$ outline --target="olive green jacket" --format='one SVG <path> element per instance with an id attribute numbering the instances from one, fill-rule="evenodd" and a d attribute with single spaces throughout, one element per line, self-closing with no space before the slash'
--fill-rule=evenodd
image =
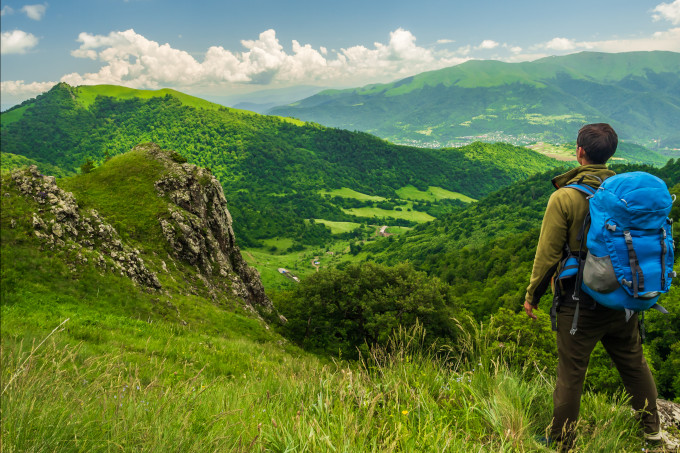
<path id="1" fill-rule="evenodd" d="M 616 174 L 607 169 L 606 165 L 583 165 L 556 177 L 551 181 L 557 190 L 552 194 L 548 202 L 544 216 L 530 282 L 525 298 L 532 306 L 537 306 L 541 297 L 546 291 L 554 276 L 558 271 L 559 264 L 564 255 L 564 246 L 567 241 L 572 252 L 578 251 L 581 242 L 578 238 L 580 232 L 589 207 L 585 194 L 580 191 L 563 187 L 568 184 L 575 183 L 583 177 L 583 183 L 595 188 L 599 187 L 601 181 Z M 584 238 L 582 250 L 586 251 Z"/>

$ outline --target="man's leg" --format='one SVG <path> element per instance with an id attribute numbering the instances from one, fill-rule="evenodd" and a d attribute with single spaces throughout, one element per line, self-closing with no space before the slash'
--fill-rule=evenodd
<path id="1" fill-rule="evenodd" d="M 625 313 L 616 311 L 615 316 L 611 323 L 609 331 L 601 340 L 603 345 L 618 369 L 627 391 L 630 395 L 633 408 L 641 414 L 645 434 L 659 433 L 660 425 L 656 402 L 658 394 L 655 382 L 644 357 L 639 334 L 637 315 L 633 316 L 629 321 L 625 323 Z"/>
<path id="2" fill-rule="evenodd" d="M 570 446 L 574 439 L 574 427 L 578 419 L 583 386 L 590 356 L 602 333 L 602 329 L 596 323 L 592 322 L 592 311 L 587 309 L 581 309 L 578 320 L 578 329 L 574 336 L 570 334 L 574 312 L 574 307 L 568 306 L 561 306 L 557 321 L 557 340 L 558 358 L 557 381 L 553 396 L 554 407 L 551 434 L 552 440 Z"/>

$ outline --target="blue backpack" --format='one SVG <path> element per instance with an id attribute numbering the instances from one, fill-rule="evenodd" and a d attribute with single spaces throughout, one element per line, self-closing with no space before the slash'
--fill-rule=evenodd
<path id="1" fill-rule="evenodd" d="M 653 308 L 667 314 L 667 310 L 656 303 L 660 295 L 669 291 L 672 280 L 677 274 L 673 271 L 674 257 L 674 245 L 672 237 L 672 220 L 668 217 L 674 200 L 663 180 L 645 172 L 629 172 L 607 178 L 597 190 L 583 183 L 583 177 L 578 183 L 565 186 L 585 193 L 589 201 L 589 211 L 580 234 L 582 249 L 585 230 L 590 222 L 590 228 L 585 239 L 588 251 L 584 258 L 581 250 L 576 254 L 569 254 L 558 278 L 576 277 L 575 290 L 572 297 L 577 303 L 571 333 L 575 335 L 578 316 L 580 291 L 587 293 L 597 302 L 612 309 L 625 310 L 627 321 L 634 313 Z"/>

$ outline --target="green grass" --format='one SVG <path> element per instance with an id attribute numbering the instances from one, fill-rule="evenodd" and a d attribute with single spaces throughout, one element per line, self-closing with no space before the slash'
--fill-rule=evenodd
<path id="1" fill-rule="evenodd" d="M 367 195 L 348 188 L 341 188 L 328 191 L 324 190 L 319 191 L 320 194 L 325 195 L 336 196 L 340 197 L 345 198 L 355 199 L 363 201 L 385 201 L 386 198 L 378 196 Z"/>
<path id="2" fill-rule="evenodd" d="M 32 214 L 38 207 L 21 197 L 5 178 L 2 185 L 0 316 L 2 320 L 0 361 L 3 451 L 298 451 L 302 452 L 337 451 L 399 452 L 406 451 L 543 451 L 533 439 L 542 433 L 550 420 L 552 381 L 534 369 L 513 369 L 504 364 L 514 351 L 512 344 L 503 349 L 508 356 L 497 355 L 498 329 L 466 322 L 460 342 L 437 352 L 423 347 L 424 331 L 397 332 L 386 349 L 375 349 L 359 363 L 332 361 L 303 352 L 240 306 L 228 302 L 229 295 L 211 301 L 185 267 L 159 275 L 166 291 L 148 292 L 119 275 L 75 259 L 68 249 L 49 250 L 33 236 Z M 640 451 L 635 422 L 627 406 L 619 400 L 585 394 L 583 406 L 579 451 Z M 364 259 L 347 253 L 346 242 L 328 254 L 322 247 L 288 255 L 273 255 L 252 251 L 257 260 L 288 258 L 295 273 L 316 272 L 306 260 L 318 256 L 323 266 L 333 266 L 342 261 Z M 94 205 L 122 194 L 89 194 Z M 99 170 L 113 172 L 118 162 L 113 161 Z"/>
<path id="3" fill-rule="evenodd" d="M 385 231 L 390 234 L 401 234 L 412 230 L 414 228 L 409 227 L 391 226 Z"/>
<path id="4" fill-rule="evenodd" d="M 79 103 L 85 107 L 91 106 L 94 102 L 97 96 L 106 96 L 118 99 L 132 99 L 136 98 L 147 99 L 169 95 L 178 98 L 185 105 L 196 108 L 201 108 L 211 110 L 220 110 L 223 106 L 167 88 L 156 90 L 141 90 L 113 85 L 85 85 L 77 87 L 78 99 Z"/>
<path id="5" fill-rule="evenodd" d="M 83 106 L 87 108 L 93 104 L 97 96 L 106 96 L 124 100 L 137 98 L 146 99 L 170 95 L 180 100 L 183 104 L 191 107 L 209 110 L 219 110 L 226 109 L 229 111 L 249 115 L 260 115 L 254 112 L 227 107 L 171 89 L 166 88 L 155 90 L 141 90 L 113 85 L 84 85 L 76 88 L 78 95 L 78 102 Z M 293 118 L 280 117 L 283 121 L 300 126 L 307 123 Z M 15 121 L 21 117 L 12 120 Z"/>
<path id="6" fill-rule="evenodd" d="M 4 126 L 20 120 L 30 105 L 26 105 L 21 107 L 20 107 L 7 112 L 3 112 L 0 116 L 0 123 Z"/>
<path id="7" fill-rule="evenodd" d="M 133 363 L 119 348 L 95 355 L 87 354 L 86 343 L 68 342 L 68 330 L 54 333 L 44 344 L 12 341 L 3 341 L 2 438 L 5 451 L 252 451 L 347 452 L 460 451 L 548 451 L 533 439 L 543 433 L 550 419 L 552 382 L 531 369 L 513 370 L 504 365 L 504 358 L 488 354 L 485 347 L 494 340 L 494 331 L 477 328 L 444 356 L 423 347 L 423 329 L 395 333 L 388 348 L 374 350 L 359 363 L 327 362 L 272 342 L 258 343 L 246 338 L 178 337 L 158 326 L 143 352 L 151 360 Z M 585 394 L 577 451 L 641 451 L 633 415 L 622 400 Z M 216 377 L 189 365 L 206 352 L 233 365 L 230 372 Z M 178 356 L 168 358 L 166 352 L 187 349 Z"/>
<path id="8" fill-rule="evenodd" d="M 339 234 L 349 232 L 359 228 L 362 224 L 354 222 L 346 222 L 332 221 L 321 219 L 315 219 L 315 223 L 321 223 L 327 226 L 331 229 L 331 234 Z"/>
<path id="9" fill-rule="evenodd" d="M 431 186 L 425 191 L 421 191 L 414 186 L 408 185 L 396 191 L 401 199 L 427 201 L 438 201 L 444 199 L 454 199 L 463 201 L 467 203 L 476 201 L 476 200 L 458 192 L 454 192 L 438 187 Z"/>
<path id="10" fill-rule="evenodd" d="M 37 161 L 23 156 L 10 153 L 0 152 L 0 172 L 5 173 L 10 172 L 12 169 L 36 165 L 40 171 L 44 174 L 59 177 L 65 176 L 68 173 L 62 169 L 50 164 Z"/>
<path id="11" fill-rule="evenodd" d="M 262 242 L 267 249 L 276 248 L 272 251 L 282 251 L 287 249 L 294 244 L 294 240 L 292 238 L 280 237 L 276 237 L 278 238 L 273 238 L 262 240 Z"/>
<path id="12" fill-rule="evenodd" d="M 319 269 L 334 268 L 345 263 L 363 261 L 369 258 L 368 254 L 362 251 L 353 256 L 350 252 L 350 240 L 337 240 L 323 247 L 307 247 L 302 251 L 287 253 L 273 252 L 266 247 L 260 248 L 248 248 L 242 250 L 242 254 L 247 263 L 258 271 L 267 291 L 276 291 L 289 288 L 296 284 L 289 278 L 279 273 L 277 268 L 284 268 L 290 271 L 302 280 L 316 272 L 316 268 L 311 263 L 316 257 L 320 262 Z M 375 226 L 375 232 L 371 239 L 375 240 L 379 228 Z M 398 234 L 406 228 L 395 227 Z"/>
<path id="13" fill-rule="evenodd" d="M 132 151 L 114 157 L 104 165 L 96 168 L 90 173 L 76 176 L 59 181 L 63 189 L 74 193 L 81 209 L 95 208 L 116 228 L 123 238 L 130 239 L 147 245 L 158 244 L 164 240 L 158 217 L 167 215 L 167 202 L 156 195 L 154 184 L 167 172 L 159 161 L 145 156 L 143 151 Z"/>
<path id="14" fill-rule="evenodd" d="M 436 218 L 424 212 L 409 210 L 406 210 L 413 207 L 410 203 L 401 207 L 402 211 L 392 210 L 388 210 L 375 207 L 363 207 L 359 208 L 343 209 L 344 212 L 353 216 L 375 218 L 387 218 L 402 219 L 421 223 L 428 222 Z"/>

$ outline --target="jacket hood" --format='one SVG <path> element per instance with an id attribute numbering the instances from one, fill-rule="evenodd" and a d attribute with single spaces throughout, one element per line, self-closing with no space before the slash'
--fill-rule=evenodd
<path id="1" fill-rule="evenodd" d="M 598 188 L 603 180 L 616 174 L 614 172 L 608 169 L 606 165 L 602 164 L 596 164 L 594 165 L 585 165 L 574 168 L 552 179 L 552 182 L 555 188 L 558 189 L 572 183 L 576 183 L 583 178 L 582 182 L 592 187 Z"/>

